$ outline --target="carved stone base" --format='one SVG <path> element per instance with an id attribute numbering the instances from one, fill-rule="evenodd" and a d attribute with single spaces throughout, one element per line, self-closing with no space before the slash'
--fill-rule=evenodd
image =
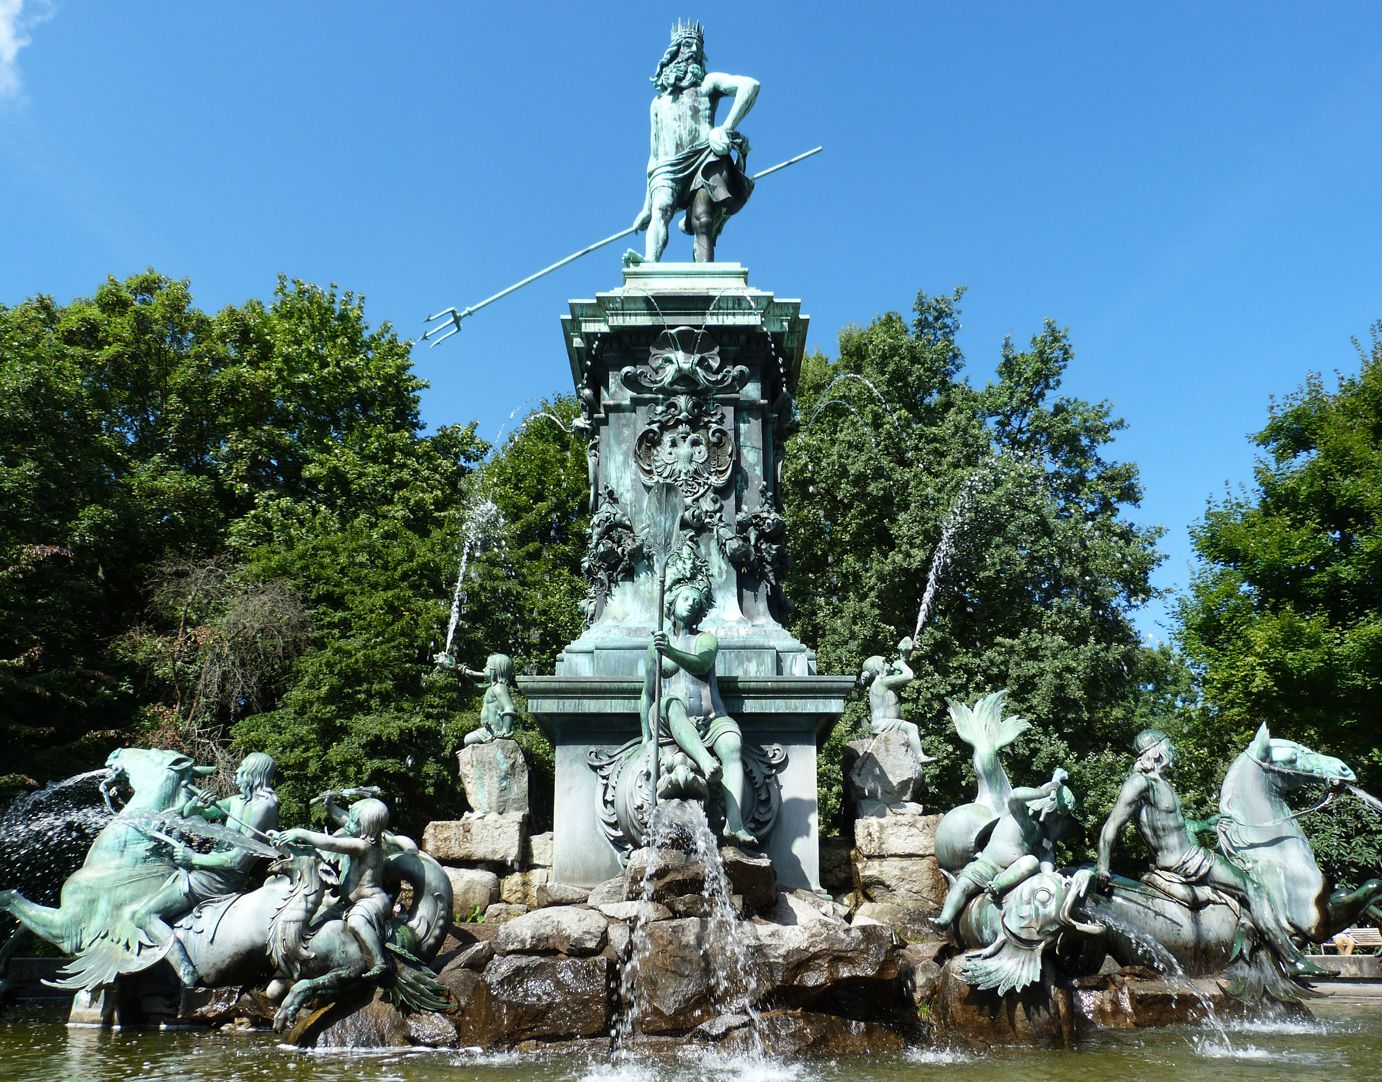
<path id="1" fill-rule="evenodd" d="M 460 778 L 470 809 L 477 814 L 529 815 L 529 770 L 521 747 L 513 739 L 499 738 L 490 742 L 468 745 L 457 752 Z"/>

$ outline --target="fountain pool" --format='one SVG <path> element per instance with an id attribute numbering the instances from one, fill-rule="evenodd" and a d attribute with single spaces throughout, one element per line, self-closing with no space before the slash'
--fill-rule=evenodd
<path id="1" fill-rule="evenodd" d="M 303 1051 L 279 1045 L 270 1034 L 193 1031 L 129 1032 L 66 1028 L 62 1012 L 35 1008 L 21 1009 L 0 1024 L 0 1069 L 10 1082 L 122 1082 L 135 1079 L 145 1082 L 394 1082 L 690 1082 L 704 1079 L 744 1082 L 790 1079 L 802 1082 L 997 1082 L 1019 1077 L 1025 1082 L 1152 1082 L 1174 1077 L 1180 1082 L 1372 1082 L 1377 1076 L 1377 1055 L 1382 1043 L 1382 1000 L 1330 998 L 1312 1004 L 1314 1019 L 1229 1023 L 1233 1049 L 1226 1049 L 1207 1029 L 1192 1027 L 1101 1033 L 1071 1051 L 1004 1049 L 983 1053 L 926 1049 L 897 1054 L 796 1061 L 701 1052 L 681 1058 L 612 1057 L 604 1053 L 483 1053 L 460 1050 L 368 1053 L 340 1050 Z"/>

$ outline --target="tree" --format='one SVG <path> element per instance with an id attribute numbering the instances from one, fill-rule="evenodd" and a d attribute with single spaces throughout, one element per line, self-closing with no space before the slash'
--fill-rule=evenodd
<path id="1" fill-rule="evenodd" d="M 1013 709 L 1035 722 L 1011 759 L 1018 775 L 1033 778 L 1066 764 L 1081 795 L 1109 791 L 1150 697 L 1174 678 L 1139 642 L 1128 615 L 1153 593 L 1147 578 L 1157 562 L 1156 530 L 1135 526 L 1122 513 L 1141 498 L 1134 465 L 1106 461 L 1104 450 L 1121 425 L 1107 403 L 1092 404 L 1057 393 L 1073 354 L 1066 332 L 1048 322 L 1024 351 L 1004 342 L 995 381 L 978 390 L 963 379 L 964 358 L 956 342 L 961 290 L 950 296 L 918 295 L 910 324 L 893 312 L 841 333 L 838 360 L 813 355 L 804 361 L 799 398 L 804 424 L 789 446 L 784 479 L 792 559 L 787 585 L 794 633 L 817 648 L 822 671 L 847 672 L 912 632 L 931 569 L 950 545 L 950 561 L 911 661 L 918 677 L 904 694 L 904 711 L 931 728 L 926 750 L 940 760 L 930 773 L 931 802 L 942 808 L 969 798 L 968 750 L 959 748 L 945 720 L 945 698 L 971 698 L 1003 686 L 1012 692 Z M 826 786 L 844 741 L 860 733 L 863 705 L 855 703 L 827 749 L 821 778 Z M 822 790 L 827 813 L 837 807 L 838 791 Z"/>
<path id="2" fill-rule="evenodd" d="M 1194 718 L 1190 733 L 1204 756 L 1220 762 L 1245 746 L 1260 723 L 1266 722 L 1273 732 L 1342 758 L 1352 766 L 1364 788 L 1382 787 L 1382 749 L 1376 736 L 1382 690 L 1382 367 L 1382 323 L 1374 326 L 1370 349 L 1359 348 L 1361 366 L 1357 375 L 1338 375 L 1333 389 L 1313 373 L 1299 390 L 1271 407 L 1268 422 L 1253 438 L 1262 453 L 1255 466 L 1253 488 L 1212 503 L 1191 536 L 1201 563 L 1178 610 L 1181 643 L 1200 676 L 1204 706 Z M 1354 870 L 1382 856 L 1375 845 L 1368 854 L 1355 852 L 1344 862 Z M 1330 828 L 1324 835 L 1343 839 L 1349 831 Z"/>

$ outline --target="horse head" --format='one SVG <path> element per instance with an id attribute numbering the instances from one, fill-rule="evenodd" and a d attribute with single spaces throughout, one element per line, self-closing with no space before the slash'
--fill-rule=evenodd
<path id="1" fill-rule="evenodd" d="M 182 800 L 184 783 L 214 773 L 214 768 L 197 765 L 193 758 L 180 752 L 158 749 L 122 748 L 112 752 L 106 762 L 106 776 L 101 786 L 104 793 L 117 781 L 127 786 L 134 792 L 125 810 L 162 811 L 175 807 Z"/>
<path id="2" fill-rule="evenodd" d="M 1294 741 L 1271 737 L 1267 726 L 1264 722 L 1259 728 L 1245 754 L 1265 770 L 1276 776 L 1276 788 L 1289 790 L 1308 784 L 1323 782 L 1338 787 L 1356 780 L 1353 770 L 1340 759 L 1317 752 Z"/>

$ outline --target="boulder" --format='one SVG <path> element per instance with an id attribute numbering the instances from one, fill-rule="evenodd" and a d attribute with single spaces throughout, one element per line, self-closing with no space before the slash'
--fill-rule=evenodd
<path id="1" fill-rule="evenodd" d="M 529 813 L 529 770 L 521 748 L 513 739 L 499 738 L 490 742 L 464 746 L 457 754 L 461 783 L 471 810 L 478 815 L 494 814 L 526 818 Z"/>
<path id="2" fill-rule="evenodd" d="M 942 938 L 930 923 L 928 918 L 937 912 L 938 908 L 929 904 L 924 906 L 866 901 L 861 904 L 853 915 L 852 923 L 857 926 L 870 923 L 882 924 L 892 929 L 904 940 L 909 942 L 936 941 Z"/>
<path id="3" fill-rule="evenodd" d="M 450 867 L 443 867 L 451 883 L 453 894 L 453 911 L 457 919 L 463 921 L 469 919 L 472 914 L 482 914 L 490 904 L 499 900 L 500 893 L 498 876 L 493 872 L 481 869 Z"/>
<path id="4" fill-rule="evenodd" d="M 719 960 L 709 958 L 704 946 L 705 922 L 695 917 L 652 922 L 644 927 L 635 949 L 639 951 L 636 969 L 634 1030 L 646 1034 L 681 1032 L 714 1018 L 717 1012 L 713 1004 L 714 983 L 710 967 Z"/>
<path id="5" fill-rule="evenodd" d="M 942 965 L 932 1009 L 937 1035 L 946 1040 L 958 1042 L 977 1048 L 986 1048 L 998 1045 L 1033 1047 L 1073 1047 L 1076 1029 L 1074 1004 L 1071 989 L 1041 982 L 999 998 L 994 992 L 972 988 L 955 974 L 957 958 Z"/>
<path id="6" fill-rule="evenodd" d="M 860 857 L 933 857 L 935 852 L 935 834 L 942 815 L 908 815 L 890 814 L 882 817 L 862 817 L 856 820 L 854 826 L 855 849 Z"/>
<path id="7" fill-rule="evenodd" d="M 600 906 L 611 903 L 627 901 L 625 875 L 621 874 L 605 881 L 593 889 L 588 896 L 587 903 L 593 906 Z"/>
<path id="8" fill-rule="evenodd" d="M 889 903 L 921 909 L 928 915 L 938 913 L 950 887 L 933 857 L 868 857 L 857 859 L 855 870 L 859 894 L 868 901 Z"/>
<path id="9" fill-rule="evenodd" d="M 646 923 L 657 920 L 665 920 L 672 917 L 671 911 L 664 905 L 654 902 L 628 901 L 598 904 L 598 910 L 611 920 L 625 922 L 631 924 L 639 922 Z"/>
<path id="10" fill-rule="evenodd" d="M 525 1040 L 558 1040 L 608 1036 L 611 1024 L 615 974 L 614 964 L 606 957 L 565 958 L 500 955 L 487 967 L 482 978 L 487 993 L 473 996 L 465 1013 L 469 1024 L 458 1024 L 461 1040 L 469 1045 L 513 1044 Z"/>
<path id="11" fill-rule="evenodd" d="M 542 906 L 538 896 L 538 889 L 549 881 L 550 871 L 546 869 L 532 869 L 527 871 L 514 873 L 504 877 L 500 884 L 500 899 L 507 903 L 526 906 L 530 909 Z"/>
<path id="12" fill-rule="evenodd" d="M 446 1016 L 435 1012 L 422 1012 L 407 1016 L 406 1021 L 408 1036 L 412 1044 L 431 1048 L 452 1047 L 458 1044 L 458 1038 L 455 1026 Z"/>
<path id="13" fill-rule="evenodd" d="M 901 956 L 891 929 L 880 925 L 851 926 L 823 920 L 789 926 L 757 921 L 741 925 L 753 967 L 758 972 L 774 1002 L 784 1007 L 804 1007 L 829 995 L 847 991 L 867 990 L 882 1004 L 890 1004 L 901 995 L 902 975 Z"/>
<path id="14" fill-rule="evenodd" d="M 286 1042 L 301 1047 L 362 1049 L 407 1047 L 411 1044 L 407 1021 L 397 1008 L 388 1002 L 378 989 L 349 990 L 340 998 L 316 1010 L 302 1014 L 289 1031 Z"/>
<path id="15" fill-rule="evenodd" d="M 847 799 L 859 816 L 882 815 L 891 810 L 920 812 L 918 803 L 923 788 L 922 765 L 913 753 L 904 734 L 900 732 L 891 732 L 851 742 L 847 745 L 843 760 Z"/>
<path id="16" fill-rule="evenodd" d="M 1082 1030 L 1128 1029 L 1155 1026 L 1202 1024 L 1210 1013 L 1222 1020 L 1243 1011 L 1244 1005 L 1229 999 L 1215 979 L 1182 979 L 1168 980 L 1159 973 L 1137 967 L 1128 967 L 1119 971 L 1079 978 L 1075 981 L 1077 1021 Z"/>
<path id="17" fill-rule="evenodd" d="M 485 924 L 492 926 L 499 926 L 529 912 L 531 908 L 526 905 L 500 901 L 491 905 L 486 910 L 483 917 Z"/>
<path id="18" fill-rule="evenodd" d="M 477 941 L 459 949 L 444 963 L 440 973 L 444 974 L 451 969 L 465 969 L 478 972 L 484 969 L 495 954 L 494 944 L 490 941 Z"/>
<path id="19" fill-rule="evenodd" d="M 459 820 L 429 822 L 424 830 L 422 847 L 442 864 L 463 864 L 486 863 L 517 866 L 522 855 L 526 833 L 526 816 L 488 814 L 484 815 L 468 815 Z"/>
<path id="20" fill-rule="evenodd" d="M 902 950 L 903 962 L 907 983 L 907 990 L 915 1007 L 920 1011 L 928 1011 L 939 986 L 943 960 L 940 956 L 950 950 L 950 944 L 941 942 L 907 944 Z"/>
<path id="21" fill-rule="evenodd" d="M 534 891 L 537 907 L 586 904 L 590 894 L 590 889 L 554 882 L 549 879 L 545 882 L 539 883 Z"/>
<path id="22" fill-rule="evenodd" d="M 624 900 L 643 900 L 646 892 L 651 891 L 650 900 L 665 902 L 670 898 L 691 894 L 702 894 L 704 890 L 704 869 L 691 855 L 679 849 L 654 849 L 646 847 L 631 852 L 624 874 Z"/>
<path id="23" fill-rule="evenodd" d="M 781 925 L 794 925 L 824 921 L 830 923 L 845 925 L 847 910 L 835 903 L 803 889 L 778 894 L 775 903 L 764 915 L 769 922 Z"/>
<path id="24" fill-rule="evenodd" d="M 731 894 L 742 895 L 745 910 L 752 912 L 762 911 L 774 905 L 777 889 L 776 873 L 770 858 L 760 853 L 750 853 L 737 847 L 726 846 L 719 850 Z"/>
<path id="25" fill-rule="evenodd" d="M 499 954 L 536 954 L 557 953 L 576 956 L 596 954 L 605 946 L 608 920 L 596 910 L 571 906 L 561 906 L 536 910 L 509 921 L 501 927 L 495 946 Z"/>

